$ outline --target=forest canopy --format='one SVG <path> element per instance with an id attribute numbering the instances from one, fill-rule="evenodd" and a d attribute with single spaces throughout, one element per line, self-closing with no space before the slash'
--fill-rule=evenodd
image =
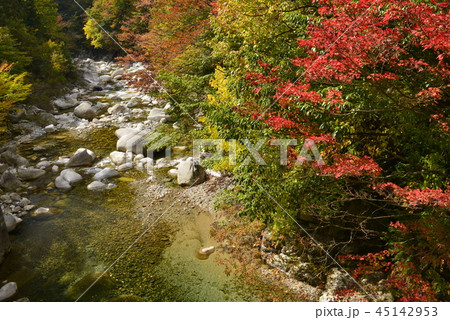
<path id="1" fill-rule="evenodd" d="M 335 0 L 107 0 L 79 1 L 89 12 L 85 16 L 72 1 L 34 0 L 0 0 L 0 130 L 4 130 L 6 115 L 14 104 L 25 99 L 30 94 L 30 85 L 38 80 L 57 81 L 67 79 L 72 69 L 69 51 L 89 46 L 115 54 L 120 63 L 141 62 L 148 68 L 128 80 L 139 89 L 173 102 L 172 116 L 179 124 L 178 137 L 225 139 L 237 141 L 237 163 L 230 164 L 229 146 L 225 146 L 225 159 L 220 162 L 206 162 L 211 169 L 219 170 L 232 176 L 236 187 L 229 191 L 239 205 L 238 215 L 262 223 L 275 234 L 280 242 L 307 238 L 298 223 L 312 235 L 358 279 L 381 271 L 388 275 L 386 283 L 397 301 L 432 301 L 449 299 L 450 267 L 449 209 L 450 205 L 450 84 L 449 3 L 432 0 Z M 280 145 L 265 144 L 258 150 L 265 163 L 262 167 L 253 161 L 246 165 L 240 165 L 250 154 L 243 141 L 247 140 L 255 144 L 259 139 L 293 141 L 286 146 L 288 156 L 287 163 L 280 163 Z M 312 161 L 298 161 L 305 143 L 317 146 L 325 165 Z M 202 125 L 195 128 L 191 116 Z M 154 85 L 155 77 L 165 90 Z"/>

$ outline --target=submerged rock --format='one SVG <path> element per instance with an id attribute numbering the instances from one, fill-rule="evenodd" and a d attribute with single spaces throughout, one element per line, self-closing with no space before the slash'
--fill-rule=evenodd
<path id="1" fill-rule="evenodd" d="M 45 161 L 41 161 L 35 165 L 39 169 L 46 169 L 51 167 L 52 165 L 50 161 L 44 160 Z"/>
<path id="2" fill-rule="evenodd" d="M 206 260 L 211 254 L 215 252 L 215 248 L 214 246 L 210 246 L 210 247 L 203 248 L 198 251 L 196 255 L 197 258 L 201 260 Z"/>
<path id="3" fill-rule="evenodd" d="M 19 168 L 18 171 L 18 177 L 22 180 L 28 181 L 33 180 L 35 180 L 45 175 L 46 173 L 46 171 L 42 169 L 38 169 L 30 167 L 28 168 Z"/>
<path id="4" fill-rule="evenodd" d="M 31 216 L 36 218 L 39 217 L 43 217 L 52 215 L 55 212 L 52 212 L 49 208 L 41 207 L 35 210 L 35 211 L 31 213 Z"/>
<path id="5" fill-rule="evenodd" d="M 3 174 L 9 167 L 6 163 L 0 163 L 0 174 Z"/>
<path id="6" fill-rule="evenodd" d="M 67 99 L 61 98 L 54 101 L 53 100 L 53 104 L 57 107 L 62 110 L 69 109 L 75 106 L 78 102 L 76 99 L 69 97 Z"/>
<path id="7" fill-rule="evenodd" d="M 167 168 L 174 167 L 176 163 L 174 161 L 167 158 L 161 158 L 156 161 L 156 165 L 157 169 Z"/>
<path id="8" fill-rule="evenodd" d="M 171 169 L 168 171 L 168 175 L 175 178 L 176 177 L 178 176 L 178 170 L 176 169 Z"/>
<path id="9" fill-rule="evenodd" d="M 114 280 L 110 276 L 106 274 L 102 276 L 100 272 L 86 275 L 74 284 L 66 291 L 65 296 L 69 299 L 74 301 L 78 299 L 91 284 L 97 281 L 95 285 L 88 291 L 83 300 L 90 301 L 95 301 L 94 297 L 98 295 L 103 296 L 107 295 L 107 292 L 114 289 L 116 284 Z"/>

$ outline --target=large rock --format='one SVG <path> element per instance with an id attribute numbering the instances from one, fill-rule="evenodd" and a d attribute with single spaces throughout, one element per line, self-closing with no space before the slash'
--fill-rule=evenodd
<path id="1" fill-rule="evenodd" d="M 28 168 L 19 168 L 18 171 L 18 177 L 22 180 L 28 181 L 37 179 L 45 175 L 46 173 L 46 171 L 42 169 L 38 169 L 30 167 Z"/>
<path id="2" fill-rule="evenodd" d="M 121 137 L 126 136 L 132 134 L 138 134 L 140 130 L 135 129 L 131 128 L 120 128 L 115 131 L 115 134 L 118 139 L 123 138 Z"/>
<path id="3" fill-rule="evenodd" d="M 97 104 L 93 106 L 93 110 L 94 109 L 96 113 L 98 113 L 102 112 L 109 107 L 109 104 L 107 103 L 98 102 Z"/>
<path id="4" fill-rule="evenodd" d="M 112 81 L 111 76 L 107 75 L 103 75 L 99 77 L 102 82 L 107 83 L 111 81 L 111 79 Z"/>
<path id="5" fill-rule="evenodd" d="M 22 185 L 21 181 L 13 174 L 9 171 L 5 171 L 0 178 L 0 187 L 7 190 L 11 190 L 13 191 L 18 189 L 23 186 Z"/>
<path id="6" fill-rule="evenodd" d="M 117 167 L 117 169 L 120 173 L 121 172 L 127 171 L 133 169 L 133 163 L 129 162 L 130 163 L 125 163 Z"/>
<path id="7" fill-rule="evenodd" d="M 61 98 L 54 101 L 53 100 L 53 104 L 62 110 L 68 109 L 74 107 L 78 102 L 76 99 L 69 97 L 67 99 Z"/>
<path id="8" fill-rule="evenodd" d="M 82 176 L 71 169 L 66 169 L 62 171 L 61 170 L 60 177 L 61 177 L 68 182 L 71 186 L 75 186 L 77 184 L 81 181 L 82 181 Z"/>
<path id="9" fill-rule="evenodd" d="M 129 112 L 129 108 L 124 105 L 125 104 L 118 103 L 111 107 L 107 110 L 109 114 L 114 114 L 125 113 Z"/>
<path id="10" fill-rule="evenodd" d="M 66 169 L 62 171 L 61 171 L 60 175 L 55 179 L 55 184 L 56 188 L 66 191 L 71 189 L 71 188 L 77 184 L 82 180 L 82 176 L 71 169 Z"/>
<path id="11" fill-rule="evenodd" d="M 20 224 L 22 221 L 23 220 L 19 218 L 14 215 L 10 214 L 6 214 L 8 215 L 4 215 L 4 221 L 8 232 L 11 232 L 15 230 L 18 224 Z"/>
<path id="12" fill-rule="evenodd" d="M 55 180 L 55 184 L 56 188 L 66 191 L 71 189 L 72 187 L 69 183 L 69 182 L 65 180 L 65 179 L 60 176 L 58 176 Z"/>
<path id="13" fill-rule="evenodd" d="M 0 302 L 3 301 L 7 300 L 13 297 L 17 292 L 18 288 L 16 283 L 14 282 L 9 282 L 0 288 Z"/>
<path id="14" fill-rule="evenodd" d="M 116 144 L 116 148 L 118 151 L 125 152 L 132 152 L 136 154 L 143 154 L 144 148 L 148 141 L 146 138 L 146 133 L 145 135 L 143 131 L 138 133 L 131 133 L 127 135 L 122 136 L 117 142 Z"/>
<path id="15" fill-rule="evenodd" d="M 87 190 L 99 192 L 104 191 L 107 189 L 107 185 L 99 181 L 95 181 L 91 183 L 87 186 Z"/>
<path id="16" fill-rule="evenodd" d="M 72 167 L 87 166 L 91 165 L 94 161 L 96 157 L 94 153 L 91 151 L 87 149 L 80 149 L 71 157 L 66 165 L 68 167 Z"/>
<path id="17" fill-rule="evenodd" d="M 113 169 L 109 168 L 106 168 L 101 171 L 95 174 L 93 178 L 95 180 L 99 181 L 116 177 L 120 176 L 119 172 Z"/>
<path id="18" fill-rule="evenodd" d="M 148 117 L 148 120 L 155 121 L 160 121 L 164 119 L 165 120 L 170 120 L 170 116 L 165 113 L 164 109 L 160 108 L 153 108 L 150 113 Z"/>
<path id="19" fill-rule="evenodd" d="M 29 166 L 29 161 L 23 157 L 8 150 L 7 150 L 0 155 L 0 158 L 5 162 L 11 165 L 16 167 L 25 166 Z"/>
<path id="20" fill-rule="evenodd" d="M 0 207 L 0 263 L 2 263 L 6 254 L 8 253 L 10 249 L 10 245 L 7 227 L 5 223 L 5 221 L 3 217 L 3 213 Z"/>
<path id="21" fill-rule="evenodd" d="M 178 173 L 177 180 L 178 184 L 184 186 L 188 186 L 197 185 L 204 182 L 206 178 L 206 174 L 204 169 L 198 162 L 193 160 L 191 157 L 186 160 L 181 162 L 178 166 Z"/>
<path id="22" fill-rule="evenodd" d="M 78 118 L 86 119 L 90 121 L 94 119 L 96 116 L 97 115 L 96 112 L 92 106 L 93 105 L 89 102 L 84 102 L 82 103 L 74 109 L 74 112 L 75 116 L 80 117 Z"/>
<path id="23" fill-rule="evenodd" d="M 127 162 L 127 157 L 125 152 L 124 152 L 115 151 L 111 153 L 110 156 L 111 161 L 116 165 L 119 166 Z"/>

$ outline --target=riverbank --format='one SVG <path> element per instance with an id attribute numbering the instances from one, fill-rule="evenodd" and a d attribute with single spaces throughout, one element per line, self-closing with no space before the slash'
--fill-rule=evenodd
<path id="1" fill-rule="evenodd" d="M 258 301 L 264 295 L 243 284 L 239 277 L 226 274 L 224 265 L 216 263 L 216 258 L 228 255 L 210 233 L 211 225 L 217 221 L 213 205 L 215 196 L 231 185 L 230 179 L 207 176 L 204 184 L 183 188 L 177 185 L 176 167 L 189 157 L 184 147 L 170 157 L 148 158 L 127 152 L 128 143 L 121 145 L 120 140 L 125 136 L 151 132 L 160 124 L 169 120 L 164 111 L 169 105 L 130 88 L 122 78 L 125 72 L 134 72 L 143 67 L 137 63 L 126 70 L 111 63 L 87 59 L 78 61 L 83 86 L 72 88 L 68 93 L 54 101 L 52 107 L 45 111 L 33 106 L 25 106 L 12 116 L 14 138 L 2 147 L 2 209 L 10 223 L 8 228 L 12 251 L 0 266 L 0 280 L 6 283 L 15 283 L 17 288 L 7 300 L 56 301 L 205 301 Z M 207 259 L 199 259 L 197 253 L 204 247 L 215 247 L 215 252 Z M 88 292 L 83 293 L 109 266 L 113 266 Z M 139 237 L 138 242 L 114 265 L 115 260 Z"/>

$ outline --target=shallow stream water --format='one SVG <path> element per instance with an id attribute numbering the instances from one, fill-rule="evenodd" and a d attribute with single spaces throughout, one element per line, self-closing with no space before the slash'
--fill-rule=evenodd
<path id="1" fill-rule="evenodd" d="M 12 251 L 0 268 L 0 279 L 17 282 L 21 296 L 27 297 L 32 301 L 75 301 L 148 227 L 156 213 L 166 212 L 167 218 L 160 219 L 79 301 L 251 301 L 257 299 L 237 278 L 225 275 L 224 267 L 216 263 L 213 254 L 208 260 L 198 260 L 195 256 L 196 251 L 202 247 L 216 244 L 209 234 L 211 219 L 207 213 L 195 207 L 184 208 L 174 204 L 175 198 L 168 196 L 148 212 L 148 217 L 143 216 L 145 204 L 139 196 L 146 176 L 136 171 L 129 171 L 116 181 L 117 187 L 104 193 L 91 192 L 85 188 L 90 181 L 88 176 L 72 190 L 66 193 L 44 187 L 55 178 L 47 175 L 35 182 L 37 189 L 29 198 L 38 207 L 52 208 L 52 215 L 36 218 L 26 216 L 18 229 L 11 233 Z M 76 134 L 72 131 L 54 133 L 22 146 L 18 151 L 24 156 L 37 162 L 42 156 L 55 161 L 60 155 L 69 155 L 81 147 L 93 149 L 99 157 L 107 156 L 115 147 L 114 127 L 92 131 L 85 135 Z M 42 149 L 39 154 L 32 150 L 37 147 Z"/>

